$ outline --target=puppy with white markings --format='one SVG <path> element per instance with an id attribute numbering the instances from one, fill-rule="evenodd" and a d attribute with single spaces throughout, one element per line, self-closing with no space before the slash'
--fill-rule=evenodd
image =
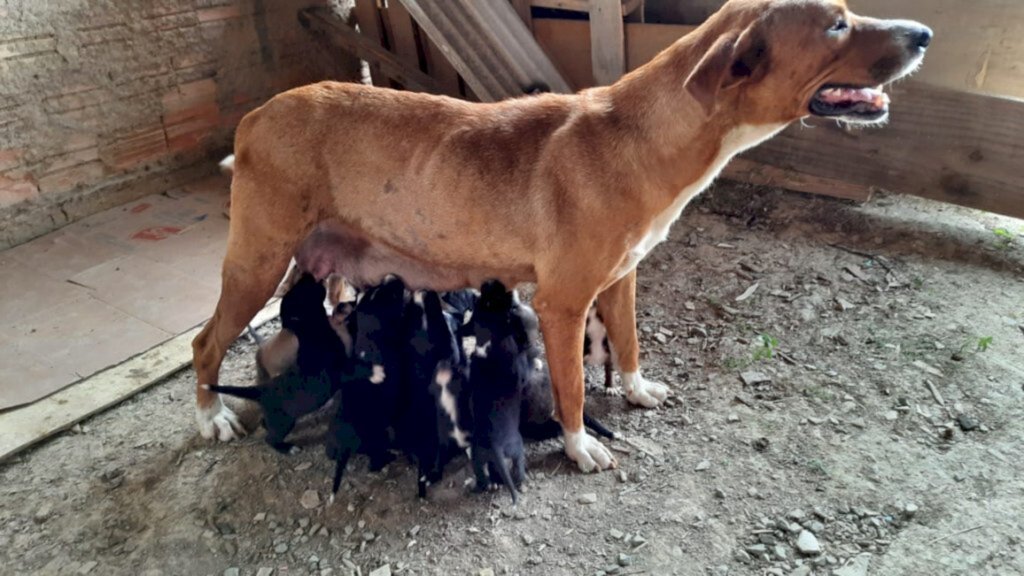
<path id="1" fill-rule="evenodd" d="M 441 297 L 437 292 L 416 292 L 407 308 L 406 317 L 408 366 L 403 397 L 402 438 L 405 449 L 416 459 L 418 465 L 417 482 L 419 497 L 425 498 L 428 485 L 440 481 L 446 464 L 455 456 L 469 447 L 469 415 L 468 395 L 464 393 L 466 384 L 466 362 L 458 332 L 464 310 L 454 309 L 457 316 L 444 310 Z M 463 295 L 454 298 L 463 305 L 472 305 Z"/>
<path id="2" fill-rule="evenodd" d="M 283 353 L 279 350 L 281 343 L 271 350 L 265 345 L 257 356 L 259 386 L 251 387 L 211 386 L 210 390 L 256 401 L 263 408 L 263 422 L 267 432 L 266 442 L 282 453 L 288 453 L 295 447 L 284 440 L 294 427 L 299 418 L 322 407 L 336 392 L 340 374 L 346 361 L 344 346 L 331 326 L 322 305 L 325 295 L 325 288 L 311 276 L 305 274 L 283 298 L 281 304 L 282 333 L 288 338 L 274 338 L 271 342 L 284 342 L 288 349 Z M 295 344 L 294 362 L 290 364 L 281 358 L 290 358 L 292 338 Z"/>
<path id="3" fill-rule="evenodd" d="M 613 386 L 613 357 L 607 331 L 600 313 L 595 302 L 591 307 L 587 316 L 584 337 L 584 363 L 595 366 L 603 366 L 605 375 L 605 388 L 610 390 Z"/>
<path id="4" fill-rule="evenodd" d="M 346 322 L 352 338 L 352 356 L 349 369 L 343 376 L 340 394 L 341 401 L 329 429 L 326 444 L 327 456 L 337 462 L 333 488 L 336 493 L 349 458 L 358 450 L 364 452 L 370 457 L 370 469 L 377 472 L 394 459 L 390 451 L 389 430 L 395 419 L 404 366 L 403 327 L 402 323 L 406 299 L 405 285 L 401 279 L 391 276 L 378 286 L 368 289 L 361 295 Z"/>

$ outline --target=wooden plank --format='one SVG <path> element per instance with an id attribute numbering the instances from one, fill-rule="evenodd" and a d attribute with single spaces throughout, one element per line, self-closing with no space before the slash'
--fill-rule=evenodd
<path id="1" fill-rule="evenodd" d="M 792 126 L 769 142 L 746 152 L 745 158 L 801 175 L 831 179 L 934 199 L 1020 218 L 1024 217 L 1024 178 L 1021 171 L 1024 158 L 1024 101 L 974 94 L 932 86 L 919 82 L 906 82 L 891 89 L 892 98 L 890 122 L 884 127 L 873 129 L 843 129 L 830 122 L 814 121 L 815 127 Z"/>
<path id="2" fill-rule="evenodd" d="M 416 39 L 415 23 L 400 2 L 390 2 L 384 12 L 391 50 L 397 55 L 399 60 L 408 68 L 422 70 Z"/>
<path id="3" fill-rule="evenodd" d="M 442 89 L 435 80 L 418 69 L 406 66 L 393 54 L 364 35 L 357 32 L 341 21 L 330 9 L 322 7 L 306 8 L 299 12 L 300 23 L 310 31 L 334 45 L 353 53 L 358 57 L 379 66 L 383 73 L 410 89 L 434 93 L 442 93 Z"/>
<path id="4" fill-rule="evenodd" d="M 593 0 L 512 0 L 513 3 L 520 2 L 528 3 L 535 7 L 580 12 L 590 12 Z M 632 13 L 645 4 L 643 0 L 620 0 L 621 4 L 621 12 L 624 16 Z"/>
<path id="5" fill-rule="evenodd" d="M 873 187 L 851 183 L 844 181 L 799 173 L 752 161 L 741 157 L 733 160 L 726 166 L 721 175 L 724 179 L 756 185 L 780 188 L 800 192 L 816 194 L 824 194 L 835 197 L 860 202 L 865 202 L 871 199 Z"/>
<path id="6" fill-rule="evenodd" d="M 590 15 L 592 67 L 595 80 L 598 85 L 609 85 L 615 82 L 624 74 L 626 69 L 625 58 L 625 41 L 624 24 L 621 0 L 590 0 Z"/>
<path id="7" fill-rule="evenodd" d="M 383 44 L 384 37 L 380 23 L 376 0 L 355 0 L 354 12 L 360 31 L 366 38 L 379 45 Z M 358 56 L 368 61 L 369 65 L 372 83 L 378 86 L 386 86 L 386 80 L 380 65 Z"/>
<path id="8" fill-rule="evenodd" d="M 423 34 L 420 41 L 425 43 L 425 54 L 428 72 L 438 83 L 444 94 L 454 97 L 461 97 L 461 84 L 458 72 L 433 41 Z"/>
<path id="9" fill-rule="evenodd" d="M 597 85 L 592 72 L 590 30 L 587 22 L 561 19 L 539 18 L 534 21 L 534 32 L 538 42 L 566 78 L 576 90 Z M 652 59 L 655 55 L 697 27 L 692 26 L 637 23 L 626 23 L 624 30 L 626 49 L 626 69 L 630 72 Z"/>
<path id="10" fill-rule="evenodd" d="M 122 363 L 96 374 L 41 400 L 23 407 L 0 413 L 0 462 L 33 445 L 119 403 L 190 365 L 192 360 L 191 342 L 202 328 L 196 327 Z M 255 328 L 278 316 L 279 300 L 274 300 L 258 313 L 252 323 Z"/>

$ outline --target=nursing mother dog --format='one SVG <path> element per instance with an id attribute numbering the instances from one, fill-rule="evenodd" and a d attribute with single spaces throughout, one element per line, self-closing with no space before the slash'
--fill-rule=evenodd
<path id="1" fill-rule="evenodd" d="M 872 19 L 853 14 L 841 0 L 731 0 L 707 22 L 616 83 L 571 95 L 545 94 L 492 103 L 472 103 L 445 97 L 328 81 L 284 92 L 244 117 L 237 129 L 230 229 L 220 297 L 213 317 L 193 343 L 197 384 L 197 417 L 202 436 L 230 440 L 241 430 L 235 416 L 205 385 L 215 385 L 225 351 L 274 291 L 294 254 L 300 267 L 321 279 L 336 271 L 358 286 L 378 283 L 388 272 L 401 276 L 412 289 L 455 290 L 496 278 L 508 286 L 533 281 L 566 454 L 585 471 L 615 467 L 611 453 L 582 428 L 584 389 L 582 353 L 586 315 L 594 298 L 605 323 L 626 396 L 631 403 L 651 408 L 664 400 L 670 389 L 641 375 L 634 308 L 637 264 L 663 239 L 688 202 L 706 187 L 732 157 L 806 116 L 822 116 L 853 123 L 879 123 L 887 117 L 889 103 L 882 86 L 917 69 L 933 34 L 916 22 Z"/>

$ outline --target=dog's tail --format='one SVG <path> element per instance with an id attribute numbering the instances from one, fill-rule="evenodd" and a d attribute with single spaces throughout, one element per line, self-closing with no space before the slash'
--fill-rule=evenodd
<path id="1" fill-rule="evenodd" d="M 231 154 L 224 158 L 219 164 L 219 166 L 222 172 L 227 175 L 233 175 L 235 160 L 235 155 Z"/>
<path id="2" fill-rule="evenodd" d="M 243 386 L 245 387 L 234 386 L 202 385 L 208 390 L 258 402 L 261 399 L 263 391 L 261 387 L 255 386 Z"/>

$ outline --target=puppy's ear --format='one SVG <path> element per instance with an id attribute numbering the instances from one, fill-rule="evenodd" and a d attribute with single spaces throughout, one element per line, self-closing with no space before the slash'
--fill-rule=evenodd
<path id="1" fill-rule="evenodd" d="M 687 90 L 701 106 L 707 116 L 713 112 L 715 101 L 720 92 L 748 81 L 755 80 L 763 76 L 768 66 L 768 47 L 759 26 L 755 23 L 739 35 L 729 34 L 721 36 L 704 56 L 685 82 Z"/>

